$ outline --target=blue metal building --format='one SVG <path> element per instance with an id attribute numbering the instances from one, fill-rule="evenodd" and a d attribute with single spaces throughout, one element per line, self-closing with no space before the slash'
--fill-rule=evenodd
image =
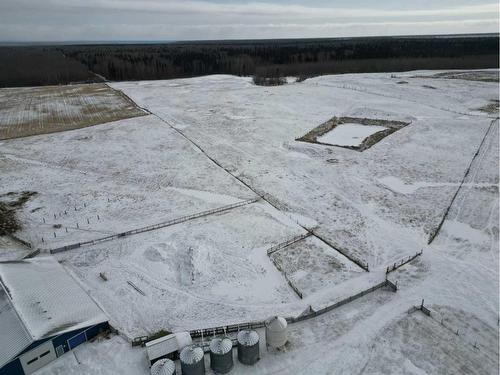
<path id="1" fill-rule="evenodd" d="M 46 257 L 19 261 L 0 262 L 0 375 L 17 375 L 30 374 L 83 343 L 109 328 L 108 319 L 102 311 L 64 269 L 60 264 L 51 257 Z"/>

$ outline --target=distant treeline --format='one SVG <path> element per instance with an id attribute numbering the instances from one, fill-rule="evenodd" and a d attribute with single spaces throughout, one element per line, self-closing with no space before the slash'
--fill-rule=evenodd
<path id="1" fill-rule="evenodd" d="M 61 51 L 50 47 L 0 47 L 0 87 L 27 86 L 36 86 L 65 84 L 73 82 L 94 82 L 98 80 L 95 74 L 92 74 L 85 65 L 76 60 L 66 58 Z"/>
<path id="2" fill-rule="evenodd" d="M 42 51 L 54 59 L 56 55 L 68 65 L 63 74 L 58 73 L 62 66 L 58 64 L 53 66 L 52 82 L 65 83 L 69 81 L 88 80 L 91 72 L 111 80 L 141 80 L 179 78 L 213 74 L 228 74 L 257 77 L 256 82 L 264 82 L 263 78 L 277 79 L 286 76 L 297 76 L 303 78 L 323 74 L 362 72 L 384 72 L 420 69 L 467 69 L 498 68 L 499 39 L 497 35 L 405 37 L 382 37 L 326 39 L 279 40 L 192 42 L 162 44 L 82 45 L 45 47 Z M 47 58 L 35 65 L 45 65 Z M 33 82 L 44 82 L 33 76 Z M 22 64 L 15 67 L 22 71 Z M 3 78 L 0 83 L 5 85 Z M 0 70 L 2 65 L 0 56 Z"/>

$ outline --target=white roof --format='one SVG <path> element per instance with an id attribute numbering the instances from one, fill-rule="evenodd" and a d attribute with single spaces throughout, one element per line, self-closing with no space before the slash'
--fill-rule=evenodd
<path id="1" fill-rule="evenodd" d="M 212 353 L 222 355 L 227 353 L 231 351 L 232 349 L 232 342 L 230 339 L 226 338 L 215 338 L 211 340 L 210 345 L 210 350 Z"/>
<path id="2" fill-rule="evenodd" d="M 174 362 L 168 359 L 160 359 L 159 361 L 155 362 L 152 366 L 150 370 L 151 371 L 151 375 L 170 375 L 175 373 L 176 367 Z"/>
<path id="3" fill-rule="evenodd" d="M 200 347 L 193 345 L 185 347 L 181 352 L 180 355 L 180 359 L 182 363 L 190 365 L 195 364 L 201 361 L 204 357 L 204 351 Z"/>
<path id="4" fill-rule="evenodd" d="M 12 305 L 32 339 L 36 340 L 61 334 L 70 331 L 108 321 L 107 317 L 97 305 L 53 257 L 40 257 L 20 261 L 0 262 L 0 281 L 4 288 Z"/>
<path id="5" fill-rule="evenodd" d="M 185 347 L 192 344 L 192 339 L 188 332 L 180 332 L 178 333 L 172 334 L 164 336 L 146 343 L 146 348 L 150 361 L 159 358 L 176 351 L 180 350 Z"/>
<path id="6" fill-rule="evenodd" d="M 278 332 L 286 330 L 287 326 L 287 322 L 285 318 L 277 316 L 271 318 L 266 322 L 266 326 L 268 330 L 273 331 L 278 331 Z"/>
<path id="7" fill-rule="evenodd" d="M 259 341 L 259 336 L 257 332 L 252 330 L 242 330 L 244 331 L 240 331 L 237 335 L 237 339 L 239 343 L 245 346 L 252 346 L 258 343 Z"/>
<path id="8" fill-rule="evenodd" d="M 16 313 L 8 299 L 6 294 L 0 286 L 0 336 L 1 340 L 0 351 L 0 368 L 7 363 L 33 342 L 32 338 L 26 330 L 23 324 Z"/>

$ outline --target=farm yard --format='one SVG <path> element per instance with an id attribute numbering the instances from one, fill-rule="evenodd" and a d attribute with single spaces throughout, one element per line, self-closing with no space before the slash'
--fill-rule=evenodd
<path id="1" fill-rule="evenodd" d="M 14 237 L 0 236 L 0 260 L 16 260 L 38 249 L 37 257 L 54 257 L 106 313 L 117 333 L 80 347 L 40 370 L 37 374 L 114 374 L 119 367 L 124 374 L 149 374 L 145 349 L 130 346 L 134 337 L 259 321 L 278 314 L 291 319 L 339 304 L 316 317 L 290 324 L 286 351 L 278 352 L 261 347 L 261 359 L 253 368 L 235 364 L 234 374 L 287 374 L 292 367 L 299 374 L 388 373 L 495 373 L 498 369 L 499 250 L 498 246 L 499 112 L 480 110 L 498 99 L 498 70 L 475 72 L 439 72 L 433 71 L 325 76 L 274 87 L 255 86 L 250 78 L 221 75 L 163 81 L 117 82 L 93 85 L 91 95 L 78 86 L 62 86 L 42 100 L 42 88 L 0 89 L 0 129 L 12 129 L 0 137 L 0 202 L 11 194 L 27 191 L 35 192 L 13 211 L 20 226 Z M 15 96 L 54 102 L 58 120 L 43 116 L 43 104 L 34 104 L 18 120 L 11 114 L 23 103 L 9 100 Z M 333 135 L 340 125 L 357 124 L 356 132 Z M 398 285 L 397 293 L 384 286 L 363 294 L 387 280 Z M 416 309 L 424 298 L 431 315 Z M 317 128 L 310 142 L 298 140 Z M 71 117 L 70 128 L 61 127 Z"/>
<path id="2" fill-rule="evenodd" d="M 86 127 L 126 118 L 140 116 L 145 114 L 128 99 L 103 84 L 82 84 L 78 85 L 19 88 L 8 88 L 0 90 L 0 139 L 5 139 L 50 133 Z"/>

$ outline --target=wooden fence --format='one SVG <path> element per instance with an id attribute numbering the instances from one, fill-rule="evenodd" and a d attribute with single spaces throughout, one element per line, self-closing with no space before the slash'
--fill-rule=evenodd
<path id="1" fill-rule="evenodd" d="M 313 234 L 309 232 L 304 234 L 296 236 L 290 239 L 278 244 L 273 246 L 267 250 L 267 254 L 268 256 L 282 249 L 291 245 L 308 237 L 312 235 Z"/>
<path id="2" fill-rule="evenodd" d="M 181 217 L 157 224 L 152 225 L 104 237 L 98 239 L 81 242 L 49 250 L 51 254 L 54 254 L 71 250 L 84 246 L 94 245 L 105 242 L 132 235 L 146 232 L 163 228 L 205 216 L 223 212 L 259 201 L 260 197 L 239 202 L 229 205 Z"/>
<path id="3" fill-rule="evenodd" d="M 395 284 L 386 279 L 372 287 L 362 291 L 354 295 L 316 311 L 309 307 L 309 311 L 297 317 L 286 317 L 287 323 L 292 324 L 307 320 L 321 315 L 340 307 L 364 296 L 379 289 L 388 286 L 391 290 L 396 291 Z M 241 330 L 252 330 L 265 327 L 266 323 L 266 320 L 258 320 L 260 321 L 255 321 L 201 329 L 193 330 L 189 332 L 192 338 L 209 337 L 215 335 L 223 335 L 237 332 Z M 132 340 L 132 345 L 141 345 L 150 340 L 145 335 Z"/>
<path id="4" fill-rule="evenodd" d="M 423 249 L 419 252 L 418 252 L 412 256 L 406 257 L 397 262 L 396 262 L 392 265 L 387 267 L 386 270 L 386 274 L 387 274 L 396 270 L 402 266 L 410 262 L 423 254 Z"/>

